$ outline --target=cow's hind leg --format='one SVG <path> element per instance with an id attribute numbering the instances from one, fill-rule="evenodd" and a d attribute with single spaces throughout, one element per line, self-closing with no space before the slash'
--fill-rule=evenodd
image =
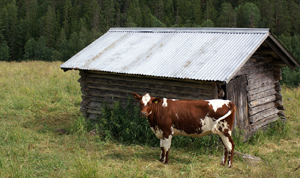
<path id="1" fill-rule="evenodd" d="M 225 132 L 226 133 L 223 132 L 219 133 L 220 138 L 221 137 L 223 143 L 227 150 L 228 154 L 228 167 L 231 167 L 232 165 L 233 160 L 233 156 L 235 144 L 233 141 L 232 136 L 231 138 L 231 133 Z M 225 163 L 226 159 L 225 161 L 224 159 L 224 165 Z"/>
<path id="2" fill-rule="evenodd" d="M 227 158 L 228 154 L 227 148 L 226 147 L 220 137 L 221 143 L 222 141 L 224 151 L 223 156 L 221 163 L 222 166 L 223 164 L 223 167 L 226 163 Z"/>
<path id="3" fill-rule="evenodd" d="M 160 161 L 165 164 L 169 163 L 168 162 L 169 156 L 170 147 L 171 145 L 172 135 L 169 135 L 168 138 L 166 138 L 160 139 L 160 145 L 162 152 L 161 150 Z"/>

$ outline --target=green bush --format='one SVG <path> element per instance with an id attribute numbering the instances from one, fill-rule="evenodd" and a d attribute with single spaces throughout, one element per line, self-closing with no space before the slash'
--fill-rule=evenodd
<path id="1" fill-rule="evenodd" d="M 282 70 L 282 79 L 281 83 L 284 84 L 289 87 L 295 87 L 299 86 L 300 80 L 300 68 L 296 68 L 294 71 L 287 67 L 283 67 Z"/>

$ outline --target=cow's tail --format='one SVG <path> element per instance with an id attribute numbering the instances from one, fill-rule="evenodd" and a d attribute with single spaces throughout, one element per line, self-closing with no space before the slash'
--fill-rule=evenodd
<path id="1" fill-rule="evenodd" d="M 217 127 L 217 126 L 219 122 L 220 121 L 228 117 L 232 112 L 232 110 L 229 110 L 225 115 L 221 117 L 217 120 L 215 121 L 212 128 L 212 132 L 215 134 L 216 134 L 220 132 Z"/>

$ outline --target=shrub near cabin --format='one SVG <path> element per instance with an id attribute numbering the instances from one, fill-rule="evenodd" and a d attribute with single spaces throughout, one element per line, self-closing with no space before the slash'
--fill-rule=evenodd
<path id="1" fill-rule="evenodd" d="M 224 155 L 221 164 L 225 165 L 228 156 L 228 166 L 231 167 L 233 159 L 234 147 L 235 145 L 231 136 L 233 126 L 236 107 L 233 102 L 226 100 L 222 100 L 218 99 L 214 100 L 175 100 L 163 98 L 163 99 L 156 97 L 151 97 L 148 93 L 141 96 L 137 93 L 133 93 L 133 97 L 140 103 L 141 115 L 147 117 L 150 127 L 158 139 L 160 139 L 160 144 L 161 150 L 160 161 L 167 164 L 168 160 L 172 137 L 179 135 L 194 137 L 201 137 L 211 133 L 219 135 L 222 141 L 224 148 Z"/>

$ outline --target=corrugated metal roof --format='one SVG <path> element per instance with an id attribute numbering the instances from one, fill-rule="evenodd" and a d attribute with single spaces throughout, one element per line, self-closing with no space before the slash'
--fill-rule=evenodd
<path id="1" fill-rule="evenodd" d="M 92 70 L 119 73 L 176 78 L 214 81 L 221 81 L 228 82 L 241 67 L 246 62 L 269 35 L 269 29 L 252 29 L 230 28 L 111 28 L 109 31 L 60 66 L 63 69 L 71 69 Z"/>

